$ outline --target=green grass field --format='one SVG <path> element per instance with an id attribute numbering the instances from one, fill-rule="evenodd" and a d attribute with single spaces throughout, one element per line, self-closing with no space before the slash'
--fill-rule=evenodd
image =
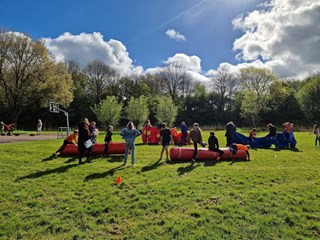
<path id="1" fill-rule="evenodd" d="M 96 157 L 91 164 L 78 165 L 77 158 L 66 158 L 58 157 L 52 160 L 47 158 L 62 144 L 62 139 L 43 141 L 38 141 L 0 145 L 0 239 L 320 239 L 320 148 L 314 147 L 314 136 L 303 131 L 295 133 L 299 151 L 267 149 L 250 149 L 251 161 L 210 161 L 198 162 L 192 165 L 188 162 L 172 163 L 158 162 L 161 146 L 140 145 L 142 138 L 138 138 L 136 150 L 137 167 L 122 167 L 122 156 L 114 156 L 106 158 Z M 225 145 L 224 131 L 216 131 L 221 146 Z M 122 183 L 119 187 L 115 185 L 117 176 L 121 176 Z M 116 133 L 113 138 L 114 143 L 122 140 Z M 204 132 L 204 139 L 208 138 L 209 132 Z M 266 135 L 259 131 L 257 137 Z M 99 136 L 99 142 L 103 142 L 103 136 Z"/>

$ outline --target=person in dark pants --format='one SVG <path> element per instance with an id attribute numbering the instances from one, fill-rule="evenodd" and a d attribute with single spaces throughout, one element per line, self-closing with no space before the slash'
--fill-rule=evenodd
<path id="1" fill-rule="evenodd" d="M 87 118 L 84 118 L 79 124 L 79 130 L 78 128 L 79 133 L 78 142 L 79 160 L 79 164 L 82 164 L 82 159 L 86 154 L 87 160 L 85 161 L 90 162 L 91 162 L 90 158 L 91 154 L 91 147 L 87 148 L 84 143 L 90 139 L 90 137 L 89 122 Z"/>
<path id="2" fill-rule="evenodd" d="M 267 128 L 269 131 L 268 135 L 266 137 L 272 138 L 276 138 L 275 137 L 277 133 L 276 130 L 276 128 L 273 124 L 269 123 L 268 125 L 267 123 Z"/>
<path id="3" fill-rule="evenodd" d="M 160 131 L 160 142 L 162 146 L 162 149 L 160 155 L 160 159 L 158 160 L 162 160 L 162 157 L 165 150 L 166 154 L 166 161 L 170 161 L 169 160 L 168 154 L 169 156 L 168 149 L 168 145 L 169 147 L 170 143 L 173 143 L 173 140 L 171 132 L 169 128 L 168 129 L 165 123 L 162 123 L 162 129 Z"/>
<path id="4" fill-rule="evenodd" d="M 182 132 L 181 144 L 183 145 L 187 144 L 187 138 L 188 130 L 188 126 L 184 123 L 186 122 L 182 122 L 181 125 L 181 134 Z"/>
<path id="5" fill-rule="evenodd" d="M 236 130 L 236 128 L 235 124 L 231 121 L 227 123 L 226 126 L 226 131 L 225 135 L 227 143 L 226 146 L 230 146 L 233 142 L 233 134 Z"/>
<path id="6" fill-rule="evenodd" d="M 216 159 L 216 160 L 220 160 L 220 159 L 224 153 L 223 151 L 219 149 L 219 145 L 218 140 L 216 137 L 214 132 L 212 132 L 214 131 L 210 132 L 210 135 L 208 139 L 208 149 L 211 151 L 218 152 L 219 154 L 219 155 Z"/>
<path id="7" fill-rule="evenodd" d="M 193 129 L 190 132 L 190 137 L 193 142 L 194 146 L 194 153 L 191 162 L 194 163 L 195 161 L 195 159 L 198 153 L 198 149 L 197 144 L 199 144 L 203 147 L 205 147 L 205 145 L 202 140 L 202 130 L 200 128 L 198 123 L 194 123 L 193 125 Z"/>
<path id="8" fill-rule="evenodd" d="M 105 146 L 104 152 L 103 154 L 104 156 L 108 156 L 109 143 L 112 141 L 113 127 L 112 125 L 108 125 L 106 132 L 105 139 L 104 138 Z"/>
<path id="9" fill-rule="evenodd" d="M 79 131 L 78 130 L 74 130 L 74 133 L 70 134 L 64 141 L 62 146 L 55 152 L 51 155 L 55 156 L 59 153 L 61 153 L 65 148 L 68 144 L 72 144 L 76 146 L 78 146 L 78 135 Z"/>

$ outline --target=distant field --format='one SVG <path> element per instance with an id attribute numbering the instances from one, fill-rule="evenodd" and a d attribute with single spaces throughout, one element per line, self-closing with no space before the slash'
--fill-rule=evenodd
<path id="1" fill-rule="evenodd" d="M 306 132 L 299 132 L 295 134 L 298 151 L 267 149 L 250 149 L 251 161 L 210 161 L 198 162 L 192 165 L 188 162 L 170 162 L 158 161 L 161 147 L 142 145 L 139 137 L 136 150 L 137 167 L 122 167 L 122 155 L 105 158 L 94 158 L 92 164 L 78 165 L 78 158 L 66 158 L 58 157 L 52 160 L 48 158 L 62 143 L 62 139 L 4 144 L 0 144 L 0 239 L 320 239 L 320 148 L 314 147 L 314 135 L 310 135 Z M 216 131 L 222 148 L 225 144 L 224 131 Z M 117 176 L 121 176 L 123 183 L 119 186 L 115 185 Z M 119 135 L 115 134 L 113 141 L 122 141 Z M 203 139 L 207 140 L 209 132 L 205 130 Z M 103 141 L 104 135 L 100 135 L 99 142 Z M 266 134 L 258 132 L 257 138 Z"/>

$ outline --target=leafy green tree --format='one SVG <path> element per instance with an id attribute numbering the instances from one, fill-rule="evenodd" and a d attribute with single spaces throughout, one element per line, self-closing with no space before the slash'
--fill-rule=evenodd
<path id="1" fill-rule="evenodd" d="M 307 117 L 309 121 L 318 122 L 320 118 L 320 76 L 309 78 L 306 83 L 300 90 L 298 96 L 298 100 L 301 106 L 303 111 Z"/>
<path id="2" fill-rule="evenodd" d="M 86 90 L 89 95 L 93 97 L 95 103 L 99 103 L 101 100 L 105 98 L 108 92 L 108 89 L 112 89 L 112 86 L 116 84 L 117 78 L 117 72 L 113 69 L 100 60 L 95 60 L 91 62 L 84 68 L 83 73 L 85 74 L 88 81 L 88 85 L 86 86 Z"/>
<path id="3" fill-rule="evenodd" d="M 122 108 L 123 104 L 118 102 L 115 96 L 109 96 L 104 100 L 102 100 L 99 104 L 95 104 L 94 107 L 91 108 L 92 110 L 95 114 L 98 120 L 101 124 L 106 124 L 106 126 L 110 124 L 114 125 L 114 126 L 118 125 L 119 122 L 121 117 Z"/>
<path id="4" fill-rule="evenodd" d="M 246 92 L 241 108 L 241 116 L 247 119 L 247 120 L 251 120 L 253 125 L 255 126 L 257 122 L 260 113 L 266 104 L 268 93 L 269 95 L 269 87 L 277 78 L 270 70 L 262 68 L 248 67 L 249 68 L 244 68 L 240 70 L 239 80 L 241 84 L 242 90 Z"/>
<path id="5" fill-rule="evenodd" d="M 169 97 L 164 97 L 162 98 L 161 98 L 158 105 L 157 106 L 156 119 L 160 122 L 166 121 L 168 127 L 172 126 L 175 121 L 178 111 L 178 107 L 174 104 L 173 100 Z"/>
<path id="6" fill-rule="evenodd" d="M 256 122 L 259 118 L 259 116 L 260 106 L 255 103 L 258 101 L 256 93 L 252 91 L 247 91 L 243 96 L 242 102 L 241 105 L 241 116 L 246 119 L 251 121 L 254 127 L 256 126 Z"/>
<path id="7" fill-rule="evenodd" d="M 54 101 L 58 102 L 63 106 L 68 106 L 73 99 L 72 88 L 72 80 L 71 76 L 67 71 L 63 63 L 55 64 L 54 59 L 49 54 L 47 49 L 42 41 L 35 41 L 25 35 L 9 32 L 4 32 L 0 31 L 0 83 L 1 101 L 10 111 L 12 121 L 17 122 L 19 115 L 35 104 L 39 104 L 39 107 L 47 107 L 49 101 Z"/>
<path id="8" fill-rule="evenodd" d="M 129 101 L 128 105 L 126 109 L 126 117 L 129 121 L 133 121 L 136 125 L 138 129 L 139 128 L 141 123 L 145 122 L 148 118 L 149 114 L 148 104 L 147 97 L 143 96 L 141 96 L 138 98 L 131 97 Z"/>

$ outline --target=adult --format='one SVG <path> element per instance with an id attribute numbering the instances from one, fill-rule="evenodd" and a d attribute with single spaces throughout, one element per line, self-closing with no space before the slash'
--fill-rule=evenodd
<path id="1" fill-rule="evenodd" d="M 198 149 L 197 145 L 199 144 L 203 147 L 205 147 L 205 145 L 202 140 L 202 130 L 200 128 L 198 123 L 194 123 L 193 125 L 193 129 L 190 132 L 190 137 L 193 142 L 194 146 L 194 153 L 191 162 L 194 163 L 195 161 L 195 159 L 198 153 Z"/>
<path id="2" fill-rule="evenodd" d="M 141 134 L 135 127 L 133 123 L 133 122 L 130 121 L 127 125 L 127 127 L 122 130 L 120 134 L 125 141 L 125 147 L 124 164 L 122 165 L 126 165 L 128 157 L 129 152 L 131 149 L 131 160 L 132 166 L 136 166 L 135 153 L 135 141 L 137 136 L 141 135 Z"/>
<path id="3" fill-rule="evenodd" d="M 42 127 L 43 126 L 42 121 L 41 119 L 38 119 L 37 124 L 37 135 L 41 135 Z"/>
<path id="4" fill-rule="evenodd" d="M 162 160 L 162 157 L 165 150 L 166 154 L 166 161 L 169 161 L 168 154 L 169 156 L 168 149 L 168 145 L 169 147 L 170 143 L 173 143 L 173 140 L 171 132 L 169 128 L 167 128 L 166 123 L 162 123 L 162 129 L 160 131 L 160 142 L 162 146 L 161 152 L 160 155 L 160 159 L 158 160 Z"/>
<path id="5" fill-rule="evenodd" d="M 79 160 L 79 164 L 82 164 L 82 159 L 85 155 L 87 158 L 86 162 L 91 162 L 90 158 L 91 156 L 91 150 L 90 146 L 88 147 L 87 148 L 85 144 L 90 138 L 89 121 L 88 118 L 84 118 L 79 124 L 79 133 L 78 142 Z"/>
<path id="6" fill-rule="evenodd" d="M 233 134 L 236 130 L 236 127 L 234 123 L 232 122 L 234 121 L 231 121 L 227 123 L 226 126 L 226 131 L 225 135 L 226 139 L 226 146 L 230 146 L 233 142 Z"/>
<path id="7" fill-rule="evenodd" d="M 51 155 L 55 156 L 59 153 L 61 153 L 65 148 L 68 144 L 72 144 L 76 146 L 78 146 L 78 136 L 79 132 L 77 129 L 65 139 L 62 146 L 55 152 Z"/>
<path id="8" fill-rule="evenodd" d="M 186 122 L 182 122 L 181 125 L 181 134 L 182 132 L 181 144 L 183 144 L 183 145 L 187 143 L 187 142 L 188 126 L 184 123 Z"/>

